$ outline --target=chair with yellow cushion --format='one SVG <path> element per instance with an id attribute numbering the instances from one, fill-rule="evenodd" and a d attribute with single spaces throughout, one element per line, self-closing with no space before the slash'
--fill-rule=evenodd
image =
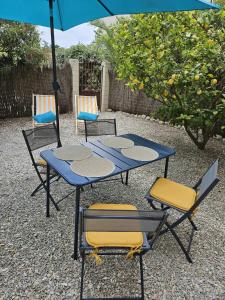
<path id="1" fill-rule="evenodd" d="M 179 244 L 186 257 L 189 262 L 193 262 L 190 256 L 190 251 L 191 245 L 193 238 L 194 232 L 197 228 L 193 220 L 193 217 L 197 211 L 198 207 L 204 199 L 215 186 L 219 180 L 217 177 L 218 165 L 218 158 L 209 168 L 193 188 L 188 187 L 182 184 L 178 183 L 166 178 L 157 178 L 155 182 L 151 187 L 145 198 L 147 199 L 153 209 L 157 209 L 155 205 L 157 202 L 161 204 L 161 209 L 163 210 L 174 209 L 180 212 L 181 216 L 174 222 L 172 224 L 166 223 L 168 229 L 163 229 L 160 234 L 163 234 L 169 231 L 171 232 Z M 184 246 L 174 229 L 184 221 L 187 219 L 191 223 L 192 228 L 188 243 L 187 250 Z"/>
<path id="2" fill-rule="evenodd" d="M 58 136 L 55 124 L 53 122 L 52 124 L 40 126 L 41 127 L 35 127 L 31 129 L 23 130 L 22 131 L 25 142 L 28 149 L 31 160 L 34 168 L 40 181 L 40 183 L 35 189 L 32 193 L 31 196 L 33 196 L 39 191 L 44 188 L 45 190 L 46 188 L 46 180 L 41 176 L 46 175 L 47 167 L 46 162 L 42 159 L 35 159 L 35 150 L 38 150 L 43 147 L 53 144 L 53 143 L 58 144 Z M 51 170 L 50 179 L 52 184 L 54 178 L 54 180 L 58 180 L 58 177 L 57 179 L 55 178 L 59 176 L 53 171 L 55 170 Z M 50 194 L 50 199 L 58 211 L 60 209 L 59 208 L 57 204 L 51 195 Z"/>
<path id="3" fill-rule="evenodd" d="M 81 280 L 80 299 L 88 299 L 83 297 L 84 275 L 85 259 L 87 255 L 95 258 L 96 263 L 103 263 L 101 257 L 103 255 L 126 255 L 127 259 L 139 256 L 140 262 L 141 296 L 134 299 L 144 299 L 144 284 L 143 273 L 142 256 L 147 252 L 152 249 L 153 245 L 157 238 L 161 229 L 166 221 L 167 215 L 165 211 L 139 211 L 135 206 L 128 204 L 107 204 L 97 203 L 92 205 L 87 209 L 81 209 L 80 218 L 80 252 L 82 260 Z M 146 232 L 150 232 L 151 239 L 148 239 Z M 128 298 L 119 298 L 123 300 Z"/>

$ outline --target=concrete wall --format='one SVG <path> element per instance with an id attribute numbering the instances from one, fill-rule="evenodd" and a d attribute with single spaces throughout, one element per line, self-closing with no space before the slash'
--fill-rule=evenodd
<path id="1" fill-rule="evenodd" d="M 79 60 L 75 59 L 71 59 L 70 58 L 69 63 L 71 67 L 72 75 L 72 81 L 71 79 L 72 85 L 72 100 L 71 98 L 72 104 L 72 108 L 71 106 L 73 113 L 75 108 L 74 106 L 75 104 L 75 95 L 79 95 Z"/>

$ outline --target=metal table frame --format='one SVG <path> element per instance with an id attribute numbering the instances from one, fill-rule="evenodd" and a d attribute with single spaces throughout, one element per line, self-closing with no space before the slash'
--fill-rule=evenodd
<path id="1" fill-rule="evenodd" d="M 158 158 L 152 161 L 139 161 L 130 159 L 122 155 L 120 150 L 108 147 L 104 145 L 98 140 L 87 142 L 81 144 L 92 149 L 93 153 L 98 156 L 110 159 L 115 165 L 115 169 L 110 175 L 103 177 L 98 178 L 88 177 L 83 177 L 78 175 L 73 172 L 70 168 L 71 161 L 65 161 L 57 159 L 54 155 L 53 150 L 45 150 L 40 153 L 41 157 L 47 162 L 46 185 L 47 190 L 46 193 L 46 216 L 49 217 L 50 215 L 50 169 L 53 169 L 69 184 L 76 187 L 75 206 L 75 218 L 74 241 L 74 249 L 73 258 L 77 260 L 78 258 L 78 247 L 79 221 L 80 199 L 80 193 L 83 186 L 89 185 L 106 179 L 107 178 L 126 172 L 126 185 L 128 178 L 128 174 L 130 170 L 143 166 L 162 159 L 166 159 L 165 166 L 164 177 L 167 177 L 168 169 L 169 157 L 175 154 L 175 150 L 160 144 L 154 142 L 133 134 L 126 134 L 120 136 L 133 140 L 135 145 L 145 146 L 154 150 L 158 152 L 159 154 Z"/>

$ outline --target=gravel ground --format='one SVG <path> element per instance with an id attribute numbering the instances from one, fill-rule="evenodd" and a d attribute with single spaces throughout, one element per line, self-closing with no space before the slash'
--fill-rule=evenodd
<path id="1" fill-rule="evenodd" d="M 0 193 L 1 197 L 0 206 L 0 299 L 78 299 L 79 295 L 80 273 L 80 262 L 71 260 L 73 244 L 73 229 L 74 195 L 60 204 L 61 211 L 57 213 L 52 206 L 50 219 L 45 218 L 45 195 L 41 192 L 34 197 L 30 195 L 38 180 L 31 165 L 27 150 L 21 134 L 21 129 L 31 127 L 31 120 L 27 118 L 0 121 L 0 170 Z M 220 182 L 213 192 L 203 203 L 197 213 L 196 220 L 199 230 L 195 236 L 192 249 L 193 264 L 189 264 L 176 243 L 170 234 L 165 235 L 159 239 L 153 251 L 147 253 L 144 257 L 145 294 L 147 299 L 225 299 L 225 224 L 224 220 L 225 202 L 225 160 L 225 144 L 221 141 L 212 139 L 208 144 L 207 149 L 203 152 L 195 147 L 183 130 L 118 112 L 113 113 L 103 113 L 103 117 L 117 117 L 118 133 L 135 133 L 160 143 L 167 145 L 176 149 L 177 153 L 175 157 L 171 158 L 169 168 L 169 177 L 192 186 L 215 157 L 220 157 L 220 167 L 219 172 Z M 91 296 L 99 297 L 136 295 L 140 287 L 137 260 L 125 261 L 123 257 L 104 258 L 102 266 L 96 266 L 92 259 L 88 257 L 85 296 Z M 81 204 L 86 205 L 96 202 L 103 201 L 109 203 L 132 203 L 141 209 L 147 209 L 149 205 L 144 201 L 144 196 L 155 176 L 163 175 L 164 162 L 157 162 L 131 172 L 129 185 L 125 186 L 117 182 L 105 183 L 95 185 L 94 189 L 86 188 L 81 197 Z M 82 141 L 84 136 L 76 136 L 71 115 L 62 115 L 61 120 L 61 128 L 62 140 L 63 144 Z M 72 188 L 62 182 L 54 187 L 54 196 L 59 197 Z M 188 227 L 184 224 L 179 230 L 180 234 L 185 237 Z M 174 214 L 169 217 L 174 219 Z"/>

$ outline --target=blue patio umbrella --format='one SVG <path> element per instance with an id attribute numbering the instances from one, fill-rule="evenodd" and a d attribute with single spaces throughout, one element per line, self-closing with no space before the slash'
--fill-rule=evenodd
<path id="1" fill-rule="evenodd" d="M 54 28 L 64 31 L 82 23 L 109 16 L 128 14 L 146 13 L 167 12 L 212 9 L 220 8 L 216 5 L 202 0 L 32 0 L 9 0 L 9 1 L 0 1 L 0 18 L 2 19 L 50 27 L 51 33 L 52 60 L 53 66 L 53 88 L 55 93 L 56 109 L 56 120 L 59 139 L 58 145 L 60 146 L 58 107 L 58 93 L 59 85 L 57 81 L 55 49 Z"/>

